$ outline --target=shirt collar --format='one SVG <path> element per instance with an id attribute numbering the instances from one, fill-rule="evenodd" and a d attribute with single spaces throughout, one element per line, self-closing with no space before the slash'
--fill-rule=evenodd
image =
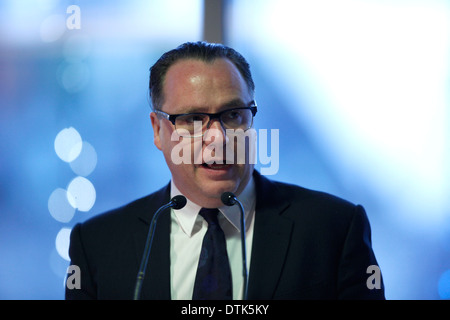
<path id="1" fill-rule="evenodd" d="M 178 210 L 171 209 L 176 221 L 185 234 L 191 237 L 193 232 L 196 220 L 199 212 L 202 207 L 198 205 L 186 198 L 187 200 L 186 206 Z M 252 176 L 242 192 L 237 198 L 241 202 L 244 209 L 246 219 L 249 217 L 250 213 L 254 211 L 255 207 L 256 194 L 253 176 Z M 218 208 L 219 210 L 230 224 L 240 232 L 240 209 L 237 203 L 235 206 L 223 206 Z M 182 194 L 176 186 L 172 178 L 171 183 L 171 198 L 177 195 L 181 195 Z M 246 223 L 246 229 L 248 229 L 250 223 Z"/>

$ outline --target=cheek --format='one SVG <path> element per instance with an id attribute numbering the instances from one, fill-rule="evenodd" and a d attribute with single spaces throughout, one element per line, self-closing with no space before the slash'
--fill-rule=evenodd
<path id="1" fill-rule="evenodd" d="M 184 138 L 177 135 L 174 131 L 171 136 L 166 138 L 163 144 L 163 151 L 165 155 L 167 162 L 178 165 L 185 165 L 200 164 L 202 157 L 201 158 L 202 140 L 198 141 L 193 138 Z"/>

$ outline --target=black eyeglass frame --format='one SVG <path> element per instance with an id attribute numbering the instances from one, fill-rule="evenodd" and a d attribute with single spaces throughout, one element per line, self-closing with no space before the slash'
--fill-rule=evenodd
<path id="1" fill-rule="evenodd" d="M 180 116 L 193 115 L 206 115 L 209 117 L 209 121 L 207 125 L 208 129 L 212 119 L 218 119 L 223 127 L 225 126 L 220 118 L 222 114 L 235 110 L 241 110 L 246 109 L 251 111 L 252 113 L 252 126 L 253 124 L 253 119 L 255 116 L 257 112 L 257 107 L 256 103 L 252 103 L 254 104 L 248 107 L 240 107 L 229 109 L 227 109 L 217 113 L 193 113 L 173 114 L 169 114 L 160 110 L 155 110 L 154 112 L 161 115 L 166 119 L 169 120 L 175 127 L 176 118 Z M 250 125 L 250 127 L 245 130 L 247 130 L 252 127 Z"/>

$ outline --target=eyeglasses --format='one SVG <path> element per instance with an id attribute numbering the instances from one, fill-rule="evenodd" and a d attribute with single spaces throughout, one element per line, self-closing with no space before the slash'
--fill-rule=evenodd
<path id="1" fill-rule="evenodd" d="M 155 110 L 156 113 L 168 120 L 172 123 L 180 136 L 185 137 L 198 137 L 203 136 L 205 132 L 210 126 L 211 120 L 216 119 L 220 121 L 222 128 L 227 129 L 235 129 L 233 130 L 241 129 L 245 131 L 251 128 L 253 124 L 253 118 L 256 114 L 257 110 L 256 102 L 252 105 L 248 107 L 243 107 L 228 109 L 214 114 L 208 113 L 193 113 L 177 114 L 171 115 L 159 110 Z"/>

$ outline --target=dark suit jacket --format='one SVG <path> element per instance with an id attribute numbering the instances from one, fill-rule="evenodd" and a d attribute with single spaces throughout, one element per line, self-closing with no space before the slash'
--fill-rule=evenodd
<path id="1" fill-rule="evenodd" d="M 369 222 L 363 208 L 331 195 L 269 180 L 255 171 L 254 176 L 256 188 L 256 210 L 249 276 L 248 299 L 384 299 L 384 285 L 379 289 L 368 289 L 366 282 L 371 274 L 366 273 L 368 265 L 378 265 L 371 246 L 371 234 Z M 170 200 L 170 184 L 157 192 L 117 209 L 95 217 L 74 227 L 71 234 L 70 251 L 71 263 L 80 267 L 81 289 L 66 289 L 66 299 L 132 299 L 137 275 L 151 219 L 158 208 Z M 166 212 L 159 217 L 142 292 L 142 299 L 170 299 L 170 215 Z"/>

